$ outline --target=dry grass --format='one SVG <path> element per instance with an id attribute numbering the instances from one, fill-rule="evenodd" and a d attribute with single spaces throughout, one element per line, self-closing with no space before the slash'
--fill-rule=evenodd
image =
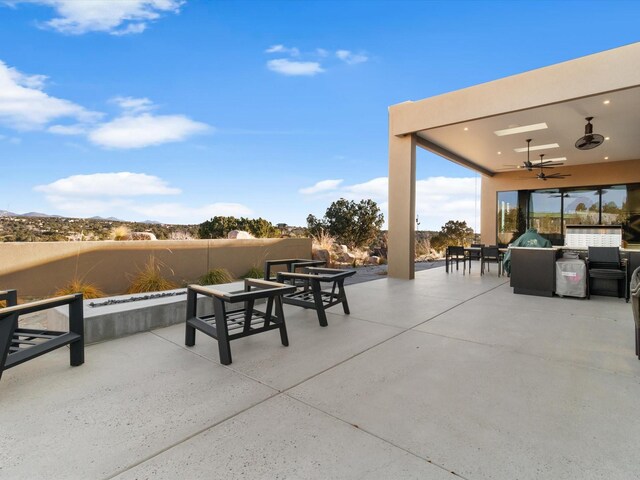
<path id="1" fill-rule="evenodd" d="M 331 253 L 336 243 L 336 239 L 328 233 L 322 230 L 320 234 L 312 237 L 313 249 L 322 249 L 327 250 Z"/>
<path id="2" fill-rule="evenodd" d="M 220 284 L 229 283 L 233 282 L 233 277 L 227 269 L 221 268 L 217 268 L 211 270 L 204 275 L 199 279 L 199 284 L 204 285 L 213 285 Z"/>
<path id="3" fill-rule="evenodd" d="M 178 288 L 176 284 L 168 280 L 162 276 L 161 270 L 165 265 L 154 257 L 150 256 L 148 261 L 143 269 L 139 271 L 137 275 L 133 279 L 127 292 L 128 293 L 142 293 L 168 290 Z"/>
<path id="4" fill-rule="evenodd" d="M 418 240 L 417 239 L 415 246 L 415 255 L 418 256 L 428 255 L 430 252 L 431 246 L 428 238 L 423 238 Z"/>
<path id="5" fill-rule="evenodd" d="M 121 241 L 122 240 L 127 240 L 131 238 L 131 230 L 126 226 L 123 225 L 116 227 L 111 231 L 111 235 L 110 235 L 113 240 Z"/>
<path id="6" fill-rule="evenodd" d="M 93 284 L 85 282 L 81 279 L 75 278 L 66 285 L 55 292 L 55 296 L 59 296 L 82 293 L 84 299 L 92 299 L 105 297 L 107 295 Z"/>

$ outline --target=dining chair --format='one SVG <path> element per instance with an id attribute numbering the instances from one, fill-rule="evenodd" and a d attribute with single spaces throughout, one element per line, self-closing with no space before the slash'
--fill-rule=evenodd
<path id="1" fill-rule="evenodd" d="M 464 246 L 448 246 L 446 250 L 445 257 L 445 261 L 446 273 L 450 272 L 449 271 L 449 262 L 455 261 L 457 271 L 459 269 L 458 264 L 461 260 L 463 264 L 463 275 L 466 271 L 466 263 L 467 257 Z"/>
<path id="2" fill-rule="evenodd" d="M 592 279 L 617 280 L 618 298 L 624 297 L 627 303 L 629 301 L 628 284 L 628 273 L 626 260 L 621 260 L 618 247 L 588 247 L 587 268 L 587 298 L 590 298 L 593 284 Z"/>
<path id="3" fill-rule="evenodd" d="M 497 246 L 489 246 L 487 247 L 481 247 L 481 275 L 485 274 L 484 273 L 484 265 L 487 264 L 487 272 L 491 271 L 489 267 L 490 263 L 496 263 L 498 267 L 498 276 L 501 276 L 502 268 L 502 255 Z"/>

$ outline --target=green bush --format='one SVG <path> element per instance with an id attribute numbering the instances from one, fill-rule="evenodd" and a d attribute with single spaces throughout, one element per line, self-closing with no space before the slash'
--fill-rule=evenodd
<path id="1" fill-rule="evenodd" d="M 233 277 L 227 269 L 221 268 L 217 268 L 209 271 L 204 275 L 200 277 L 199 282 L 200 285 L 213 285 L 220 284 L 229 283 L 233 282 Z"/>
<path id="2" fill-rule="evenodd" d="M 279 237 L 281 232 L 268 221 L 262 218 L 252 219 L 243 217 L 237 218 L 230 216 L 217 216 L 200 224 L 198 232 L 200 238 L 227 238 L 229 232 L 233 230 L 238 230 L 247 231 L 257 238 L 268 238 Z"/>
<path id="3" fill-rule="evenodd" d="M 262 268 L 253 266 L 255 267 L 250 268 L 246 274 L 241 277 L 243 278 L 264 279 L 264 272 Z"/>
<path id="4" fill-rule="evenodd" d="M 358 203 L 341 198 L 330 205 L 327 209 L 323 218 L 319 219 L 310 213 L 307 218 L 307 227 L 310 234 L 316 236 L 326 232 L 351 248 L 359 248 L 368 247 L 377 237 L 384 222 L 384 217 L 374 200 L 362 200 Z"/>

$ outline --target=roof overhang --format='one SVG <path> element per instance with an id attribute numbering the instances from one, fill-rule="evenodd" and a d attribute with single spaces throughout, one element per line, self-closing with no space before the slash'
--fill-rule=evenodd
<path id="1" fill-rule="evenodd" d="M 532 138 L 531 147 L 554 144 L 559 146 L 531 151 L 531 161 L 537 160 L 540 153 L 545 154 L 545 158 L 566 158 L 565 165 L 575 165 L 640 159 L 640 46 L 640 42 L 622 47 L 415 102 L 407 102 L 390 107 L 390 132 L 399 136 L 415 133 L 417 145 L 490 177 L 502 171 L 513 170 L 526 159 L 528 153 L 515 151 L 526 147 L 526 139 Z M 599 147 L 585 151 L 574 148 L 575 141 L 584 135 L 585 117 L 593 117 L 594 132 L 609 138 Z M 517 127 L 524 127 L 546 123 L 546 128 L 504 135 L 494 133 Z"/>

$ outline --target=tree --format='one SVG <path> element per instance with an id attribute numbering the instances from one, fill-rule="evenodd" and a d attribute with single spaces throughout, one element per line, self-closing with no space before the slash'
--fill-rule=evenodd
<path id="1" fill-rule="evenodd" d="M 238 219 L 232 216 L 216 216 L 205 222 L 199 225 L 198 234 L 200 238 L 227 238 L 229 232 L 233 230 L 242 230 L 250 232 L 254 236 L 259 238 L 272 237 L 276 237 L 280 235 L 280 231 L 269 222 L 263 218 L 251 219 L 242 217 Z"/>
<path id="2" fill-rule="evenodd" d="M 432 248 L 439 251 L 443 250 L 450 245 L 467 246 L 472 242 L 468 241 L 473 238 L 474 232 L 472 228 L 467 226 L 466 221 L 455 221 L 451 220 L 441 227 L 441 231 L 432 236 L 430 240 Z"/>
<path id="3" fill-rule="evenodd" d="M 341 198 L 330 205 L 327 209 L 323 218 L 319 219 L 310 214 L 307 218 L 308 231 L 313 235 L 318 235 L 322 230 L 335 237 L 341 242 L 352 248 L 369 246 L 376 238 L 384 221 L 384 217 L 376 203 L 370 199 L 362 200 L 358 203 Z"/>

